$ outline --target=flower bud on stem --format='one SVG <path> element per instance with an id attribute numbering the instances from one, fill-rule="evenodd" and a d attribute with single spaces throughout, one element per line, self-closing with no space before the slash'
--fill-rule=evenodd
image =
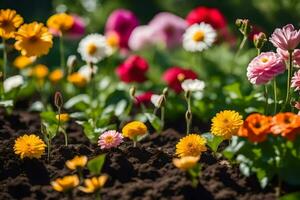
<path id="1" fill-rule="evenodd" d="M 185 94 L 185 98 L 187 102 L 187 108 L 188 106 L 185 117 L 186 119 L 186 134 L 189 134 L 190 132 L 190 127 L 192 122 L 192 118 L 191 103 L 191 92 L 189 91 L 188 90 Z"/>

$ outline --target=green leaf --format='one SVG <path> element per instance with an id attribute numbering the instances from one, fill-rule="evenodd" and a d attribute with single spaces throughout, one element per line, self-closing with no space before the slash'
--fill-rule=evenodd
<path id="1" fill-rule="evenodd" d="M 87 107 L 90 103 L 90 99 L 88 95 L 84 94 L 80 94 L 80 95 L 75 96 L 68 100 L 64 105 L 65 108 L 68 109 L 75 107 L 81 110 Z"/>
<path id="2" fill-rule="evenodd" d="M 207 144 L 211 149 L 213 152 L 217 152 L 219 146 L 222 142 L 224 139 L 222 137 L 216 136 L 208 132 L 209 133 L 205 133 L 201 135 L 205 138 L 206 138 L 207 142 Z"/>
<path id="3" fill-rule="evenodd" d="M 145 117 L 146 116 L 148 120 L 156 131 L 159 133 L 162 131 L 162 123 L 160 119 L 155 115 L 151 113 L 145 113 Z"/>
<path id="4" fill-rule="evenodd" d="M 88 162 L 87 166 L 91 174 L 96 175 L 100 175 L 101 171 L 105 161 L 105 156 L 107 155 L 103 154 L 101 155 L 100 155 L 92 159 Z"/>
<path id="5" fill-rule="evenodd" d="M 43 121 L 47 122 L 49 124 L 57 124 L 56 113 L 52 111 L 43 111 L 45 112 L 41 112 L 40 115 Z"/>
<path id="6" fill-rule="evenodd" d="M 300 198 L 300 192 L 295 192 L 293 193 L 287 194 L 279 198 L 279 200 L 299 200 Z"/>
<path id="7" fill-rule="evenodd" d="M 98 137 L 97 136 L 95 133 L 94 127 L 92 126 L 91 121 L 85 121 L 80 125 L 82 125 L 84 130 L 84 134 L 85 134 L 87 138 L 93 142 L 96 142 Z"/>

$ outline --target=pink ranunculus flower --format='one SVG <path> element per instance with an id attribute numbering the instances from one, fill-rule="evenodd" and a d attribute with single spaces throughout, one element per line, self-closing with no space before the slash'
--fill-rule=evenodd
<path id="1" fill-rule="evenodd" d="M 290 51 L 295 49 L 298 45 L 300 41 L 300 31 L 296 30 L 292 24 L 288 24 L 281 29 L 279 28 L 275 29 L 275 30 L 271 36 L 270 41 L 274 46 L 283 50 Z"/>
<path id="2" fill-rule="evenodd" d="M 131 33 L 135 27 L 137 27 L 139 23 L 137 18 L 131 11 L 124 9 L 118 9 L 114 11 L 113 11 L 109 17 L 108 18 L 106 24 L 105 31 L 108 32 L 114 31 L 119 34 L 120 40 L 120 47 L 123 48 L 128 49 L 128 41 L 131 34 Z"/>
<path id="3" fill-rule="evenodd" d="M 148 25 L 142 25 L 144 26 L 139 26 L 134 29 L 131 34 L 128 43 L 128 45 L 130 49 L 136 51 L 152 47 L 154 45 L 163 41 L 163 35 L 159 35 L 161 34 L 155 32 L 155 30 Z"/>
<path id="4" fill-rule="evenodd" d="M 277 54 L 273 52 L 265 52 L 267 53 L 262 53 L 258 56 L 253 59 L 248 66 L 247 71 L 247 76 L 249 81 L 253 84 L 257 84 L 257 85 L 266 83 L 273 79 L 274 77 L 284 72 L 285 70 L 285 64 L 282 58 Z"/>
<path id="5" fill-rule="evenodd" d="M 293 56 L 294 67 L 298 67 L 299 69 L 300 65 L 300 49 L 296 49 L 293 51 L 293 55 L 292 58 Z M 289 59 L 289 55 L 288 51 L 283 50 L 279 48 L 277 48 L 277 53 L 286 61 L 290 60 Z"/>
<path id="6" fill-rule="evenodd" d="M 149 23 L 149 26 L 153 29 L 157 36 L 158 35 L 163 37 L 157 39 L 161 40 L 162 38 L 162 41 L 167 48 L 172 48 L 177 46 L 181 44 L 182 40 L 182 36 L 188 26 L 187 22 L 182 18 L 171 13 L 165 12 L 160 12 L 162 13 L 158 13 Z"/>
<path id="7" fill-rule="evenodd" d="M 295 91 L 299 91 L 300 89 L 300 70 L 296 71 L 298 72 L 295 72 L 292 78 L 291 83 L 291 87 L 295 89 Z"/>
<path id="8" fill-rule="evenodd" d="M 98 142 L 98 146 L 99 145 L 101 149 L 108 149 L 113 148 L 118 146 L 123 142 L 123 138 L 122 134 L 114 130 L 109 130 L 100 135 Z"/>

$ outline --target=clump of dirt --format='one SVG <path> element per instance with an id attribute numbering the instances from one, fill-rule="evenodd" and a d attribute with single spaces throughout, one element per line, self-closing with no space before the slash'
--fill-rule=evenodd
<path id="1" fill-rule="evenodd" d="M 70 144 L 66 147 L 62 135 L 57 136 L 53 141 L 53 145 L 49 164 L 45 155 L 40 160 L 32 159 L 27 159 L 21 160 L 14 154 L 13 150 L 14 140 L 19 136 L 26 133 L 34 133 L 41 136 L 39 132 L 40 125 L 40 121 L 38 113 L 30 113 L 22 111 L 16 111 L 10 116 L 4 115 L 0 109 L 0 199 L 49 199 L 68 199 L 62 194 L 54 191 L 50 185 L 50 181 L 54 179 L 75 172 L 70 172 L 65 166 L 65 161 L 72 158 L 76 155 L 85 155 L 91 158 L 102 153 L 106 153 L 106 161 L 103 169 L 103 173 L 107 173 L 110 178 L 101 192 L 102 198 L 104 200 L 120 199 L 124 200 L 141 199 L 147 200 L 156 199 L 208 199 L 227 200 L 240 199 L 244 200 L 271 199 L 275 199 L 275 192 L 271 187 L 261 190 L 257 181 L 254 177 L 248 178 L 242 176 L 236 166 L 232 166 L 224 159 L 216 159 L 208 152 L 204 153 L 200 160 L 203 166 L 200 179 L 200 183 L 197 188 L 192 187 L 191 181 L 187 178 L 186 174 L 173 166 L 172 161 L 175 150 L 175 146 L 178 141 L 183 135 L 171 129 L 169 129 L 160 134 L 152 134 L 140 143 L 134 148 L 131 141 L 126 141 L 118 148 L 107 151 L 103 151 L 96 145 L 89 142 L 85 137 L 81 128 L 71 121 L 67 130 Z M 73 192 L 73 199 L 91 199 L 92 195 L 87 195 L 75 189 Z M 84 170 L 84 175 L 89 176 L 88 171 Z"/>

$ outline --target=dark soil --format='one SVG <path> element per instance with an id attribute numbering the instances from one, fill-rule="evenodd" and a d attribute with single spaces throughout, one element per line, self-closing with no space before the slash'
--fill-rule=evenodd
<path id="1" fill-rule="evenodd" d="M 66 146 L 63 145 L 64 141 L 61 135 L 55 138 L 50 163 L 47 163 L 46 155 L 40 160 L 32 159 L 34 160 L 26 159 L 22 160 L 14 154 L 13 150 L 14 140 L 19 136 L 26 133 L 32 133 L 39 134 L 40 122 L 38 113 L 30 113 L 21 111 L 15 112 L 10 116 L 5 116 L 2 110 L 0 113 L 0 199 L 6 200 L 15 199 L 67 199 L 66 197 L 52 189 L 50 185 L 50 181 L 58 177 L 70 174 L 70 172 L 65 166 L 65 161 L 72 158 L 76 155 L 86 155 L 91 158 L 102 153 L 106 153 L 106 160 L 103 172 L 108 174 L 110 178 L 102 190 L 101 194 L 103 200 L 107 200 L 120 199 L 125 200 L 142 199 L 146 200 L 157 199 L 203 199 L 232 200 L 236 199 L 247 200 L 261 200 L 275 199 L 275 192 L 272 186 L 261 191 L 258 181 L 253 177 L 247 178 L 241 175 L 236 166 L 231 167 L 227 161 L 223 159 L 216 160 L 209 152 L 204 154 L 201 159 L 203 168 L 199 186 L 197 188 L 193 188 L 191 183 L 184 173 L 173 166 L 172 160 L 175 150 L 175 145 L 182 136 L 170 128 L 161 134 L 153 134 L 140 143 L 136 148 L 133 148 L 131 141 L 125 141 L 119 148 L 106 152 L 101 151 L 100 148 L 95 145 L 90 144 L 83 134 L 82 129 L 73 122 L 70 122 L 68 131 L 70 145 Z M 87 195 L 75 189 L 73 192 L 73 199 L 94 199 L 92 195 Z M 83 173 L 88 177 L 88 170 Z"/>

